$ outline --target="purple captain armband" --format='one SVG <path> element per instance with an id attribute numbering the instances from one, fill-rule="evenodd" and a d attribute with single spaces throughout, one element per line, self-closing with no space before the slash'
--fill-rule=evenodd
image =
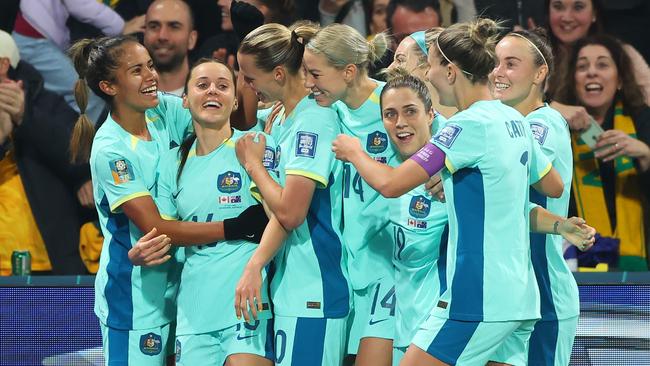
<path id="1" fill-rule="evenodd" d="M 422 147 L 419 151 L 412 155 L 410 159 L 414 161 L 423 168 L 424 168 L 427 173 L 432 176 L 439 172 L 444 166 L 445 158 L 445 154 L 442 150 L 432 143 L 428 142 L 427 144 Z"/>

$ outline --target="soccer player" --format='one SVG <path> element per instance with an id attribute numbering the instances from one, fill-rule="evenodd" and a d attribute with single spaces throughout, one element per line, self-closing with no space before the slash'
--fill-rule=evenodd
<path id="1" fill-rule="evenodd" d="M 492 73 L 492 80 L 494 96 L 523 114 L 537 142 L 562 178 L 564 189 L 560 198 L 547 198 L 532 190 L 529 197 L 531 201 L 559 216 L 567 216 L 573 166 L 569 127 L 562 115 L 544 102 L 544 91 L 546 83 L 554 67 L 552 50 L 544 35 L 526 31 L 516 31 L 506 35 L 496 46 L 497 66 Z M 541 305 L 541 320 L 536 323 L 529 342 L 528 363 L 532 365 L 541 365 L 552 366 L 568 365 L 577 326 L 579 311 L 579 298 L 577 284 L 563 257 L 562 239 L 557 235 L 531 234 L 531 259 L 540 291 Z M 508 361 L 508 355 L 498 355 L 491 359 L 503 362 Z"/>
<path id="2" fill-rule="evenodd" d="M 78 41 L 71 51 L 75 67 L 81 78 L 75 89 L 75 97 L 82 112 L 73 132 L 71 151 L 77 160 L 87 160 L 92 140 L 90 162 L 94 197 L 104 238 L 99 268 L 95 284 L 95 308 L 102 330 L 104 356 L 107 365 L 164 365 L 166 355 L 173 355 L 173 331 L 171 324 L 175 317 L 175 299 L 178 268 L 171 259 L 170 244 L 207 244 L 229 237 L 242 237 L 251 233 L 236 225 L 237 230 L 231 230 L 231 235 L 224 231 L 224 222 L 194 223 L 163 220 L 154 202 L 157 195 L 158 163 L 161 154 L 181 142 L 191 118 L 187 110 L 182 107 L 181 98 L 157 94 L 157 75 L 148 51 L 134 39 L 126 37 Z M 112 110 L 93 139 L 94 127 L 84 113 L 87 100 L 87 86 L 107 102 Z M 164 234 L 156 237 L 156 228 Z"/>
<path id="3" fill-rule="evenodd" d="M 492 98 L 488 85 L 488 76 L 495 66 L 494 47 L 498 38 L 499 28 L 493 20 L 480 19 L 470 23 L 455 24 L 443 31 L 429 50 L 429 79 L 439 92 L 443 105 L 456 105 L 459 110 L 423 148 L 397 168 L 378 164 L 364 154 L 358 140 L 344 135 L 339 136 L 332 147 L 338 158 L 351 162 L 368 183 L 386 196 L 398 197 L 426 181 L 442 169 L 449 220 L 447 287 L 426 320 L 420 327 L 402 361 L 403 365 L 485 364 L 500 345 L 510 337 L 520 338 L 523 343 L 528 338 L 535 320 L 539 318 L 539 296 L 530 259 L 528 232 L 528 189 L 530 182 L 535 182 L 535 187 L 545 193 L 556 197 L 561 195 L 563 187 L 559 177 L 542 154 L 535 153 L 531 133 L 523 124 L 523 116 L 515 110 Z M 593 240 L 591 231 L 581 227 L 573 219 L 558 221 L 558 231 L 574 233 L 577 241 L 587 243 Z M 551 233 L 553 225 L 537 228 Z"/>
<path id="4" fill-rule="evenodd" d="M 170 150 L 160 163 L 159 206 L 164 214 L 186 221 L 211 222 L 237 216 L 247 208 L 257 204 L 249 190 L 251 181 L 235 156 L 235 143 L 244 133 L 231 128 L 229 118 L 233 109 L 237 108 L 235 79 L 233 71 L 221 62 L 212 59 L 201 59 L 190 70 L 185 87 L 183 104 L 192 114 L 194 132 L 177 148 Z M 256 314 L 257 320 L 248 324 L 237 318 L 233 308 L 235 287 L 242 271 L 257 246 L 246 240 L 231 240 L 202 245 L 185 247 L 185 260 L 182 271 L 177 300 L 176 365 L 227 365 L 232 364 L 273 365 L 271 311 L 267 294 L 266 271 L 263 271 L 263 282 L 261 294 L 262 311 Z M 274 167 L 275 145 L 266 146 L 265 166 L 270 169 Z"/>
<path id="5" fill-rule="evenodd" d="M 273 124 L 271 133 L 278 145 L 280 184 L 276 183 L 262 164 L 264 137 L 255 142 L 251 135 L 238 139 L 237 156 L 254 182 L 265 203 L 274 214 L 255 253 L 249 262 L 238 285 L 235 306 L 246 318 L 247 308 L 257 306 L 261 281 L 260 271 L 275 256 L 276 271 L 271 284 L 271 295 L 274 306 L 275 350 L 277 365 L 341 365 L 345 344 L 347 318 L 350 308 L 350 291 L 344 259 L 345 255 L 340 231 L 342 184 L 342 165 L 330 152 L 331 143 L 340 131 L 340 122 L 334 110 L 319 106 L 305 88 L 301 70 L 304 45 L 318 29 L 308 24 L 297 25 L 291 30 L 282 25 L 270 23 L 260 27 L 248 34 L 240 46 L 237 57 L 244 80 L 252 87 L 263 102 L 279 100 L 284 106 L 284 111 Z M 284 241 L 283 230 L 289 233 Z"/>
<path id="6" fill-rule="evenodd" d="M 394 270 L 391 263 L 392 235 L 390 231 L 388 201 L 365 183 L 352 164 L 344 163 L 343 213 L 343 235 L 348 257 L 348 269 L 353 290 L 354 311 L 348 342 L 348 354 L 357 354 L 355 365 L 390 365 L 395 327 L 395 311 Z M 324 28 L 307 44 L 304 57 L 306 75 L 305 86 L 310 89 L 315 100 L 321 106 L 331 106 L 337 110 L 342 122 L 342 131 L 363 141 L 367 153 L 377 161 L 387 163 L 395 159 L 395 151 L 389 141 L 381 120 L 379 96 L 385 83 L 368 78 L 368 67 L 379 60 L 386 50 L 387 36 L 383 33 L 377 34 L 370 43 L 354 29 L 346 25 L 333 24 Z M 379 305 L 373 306 L 375 296 L 379 298 Z"/>

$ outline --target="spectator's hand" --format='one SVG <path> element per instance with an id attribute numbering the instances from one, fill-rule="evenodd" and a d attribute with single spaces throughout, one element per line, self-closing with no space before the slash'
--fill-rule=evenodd
<path id="1" fill-rule="evenodd" d="M 11 116 L 6 112 L 0 110 L 0 144 L 3 144 L 12 132 L 14 126 L 11 120 Z M 4 158 L 0 155 L 0 159 Z"/>
<path id="2" fill-rule="evenodd" d="M 583 106 L 572 106 L 561 104 L 562 103 L 552 102 L 551 107 L 557 110 L 567 121 L 571 130 L 580 131 L 584 130 L 589 127 L 592 118 Z"/>
<path id="3" fill-rule="evenodd" d="M 80 203 L 83 207 L 88 208 L 94 208 L 94 202 L 93 189 L 91 180 L 89 180 L 83 184 L 77 192 L 77 196 Z"/>
<path id="4" fill-rule="evenodd" d="M 591 248 L 595 241 L 596 230 L 592 227 L 587 225 L 583 219 L 578 217 L 572 217 L 562 221 L 558 226 L 558 232 L 562 237 L 581 251 L 585 251 Z"/>
<path id="5" fill-rule="evenodd" d="M 230 16 L 234 31 L 240 40 L 243 40 L 248 33 L 264 24 L 264 16 L 260 10 L 254 6 L 244 1 L 239 1 L 233 0 L 230 7 Z"/>
<path id="6" fill-rule="evenodd" d="M 332 144 L 332 150 L 335 154 L 337 159 L 345 162 L 349 162 L 355 154 L 363 151 L 361 144 L 359 139 L 343 134 L 339 134 Z"/>
<path id="7" fill-rule="evenodd" d="M 350 1 L 351 0 L 320 0 L 319 3 L 319 8 L 323 11 L 330 14 L 338 14 L 338 13 L 344 5 Z"/>
<path id="8" fill-rule="evenodd" d="M 425 190 L 427 190 L 431 196 L 441 202 L 445 203 L 445 198 L 443 186 L 442 181 L 440 174 L 435 174 L 437 175 L 432 176 L 429 181 L 425 183 Z"/>
<path id="9" fill-rule="evenodd" d="M 136 33 L 143 33 L 145 30 L 145 15 L 140 15 L 133 18 L 126 22 L 124 27 L 121 33 L 125 35 Z"/>
<path id="10" fill-rule="evenodd" d="M 236 141 L 236 155 L 240 164 L 249 172 L 254 166 L 263 165 L 263 158 L 265 153 L 266 139 L 263 134 L 249 133 Z M 253 141 L 257 134 L 258 142 Z"/>
<path id="11" fill-rule="evenodd" d="M 268 115 L 265 124 L 264 132 L 270 135 L 272 130 L 272 126 L 274 121 L 283 108 L 283 104 L 282 103 L 278 101 L 273 106 L 272 112 Z"/>
<path id="12" fill-rule="evenodd" d="M 128 251 L 128 257 L 133 265 L 144 266 L 155 266 L 163 263 L 169 260 L 171 257 L 168 253 L 171 247 L 171 239 L 164 234 L 156 236 L 157 232 L 157 228 L 153 228 L 152 230 L 140 238 L 134 246 Z"/>
<path id="13" fill-rule="evenodd" d="M 16 82 L 8 79 L 1 83 L 0 84 L 0 110 L 7 112 L 11 117 L 12 122 L 15 126 L 19 126 L 22 122 L 24 113 L 25 101 L 25 94 L 23 88 L 23 84 L 22 79 Z"/>
<path id="14" fill-rule="evenodd" d="M 222 62 L 234 69 L 235 63 L 235 55 L 231 54 L 229 56 L 227 49 L 223 48 L 220 48 L 214 51 L 213 50 L 212 56 L 213 58 Z"/>
<path id="15" fill-rule="evenodd" d="M 594 149 L 594 153 L 595 157 L 601 159 L 606 162 L 617 158 L 624 155 L 636 159 L 646 159 L 650 158 L 650 147 L 638 139 L 634 138 L 622 131 L 618 130 L 607 130 L 600 135 Z"/>
<path id="16" fill-rule="evenodd" d="M 261 272 L 261 268 L 254 266 L 249 262 L 245 268 L 236 287 L 235 300 L 234 304 L 237 318 L 241 320 L 242 314 L 247 323 L 250 321 L 249 308 L 254 319 L 257 319 L 257 313 L 262 311 L 263 307 L 261 293 L 262 279 Z"/>

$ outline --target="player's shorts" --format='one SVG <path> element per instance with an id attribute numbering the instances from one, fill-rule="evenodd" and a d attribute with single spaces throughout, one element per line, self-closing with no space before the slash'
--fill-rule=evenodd
<path id="1" fill-rule="evenodd" d="M 490 361 L 498 362 L 516 366 L 524 366 L 529 365 L 527 361 L 529 349 L 528 347 L 530 338 L 535 322 L 535 320 L 521 322 L 523 324 L 518 328 L 501 344 L 490 358 Z"/>
<path id="2" fill-rule="evenodd" d="M 276 365 L 288 366 L 292 365 L 327 366 L 342 364 L 345 350 L 346 341 L 347 317 L 334 319 L 275 316 L 274 322 L 275 328 L 275 347 Z"/>
<path id="3" fill-rule="evenodd" d="M 395 315 L 396 299 L 394 282 L 394 278 L 390 277 L 385 277 L 363 289 L 353 291 L 353 310 L 351 314 L 351 321 L 348 342 L 347 354 L 357 354 L 361 339 L 371 337 L 393 340 L 396 332 L 395 323 Z"/>
<path id="4" fill-rule="evenodd" d="M 456 365 L 485 365 L 488 361 L 493 360 L 495 354 L 503 344 L 510 345 L 509 351 L 514 352 L 516 345 L 527 342 L 536 320 L 523 321 L 483 322 L 461 321 L 441 318 L 431 315 L 421 326 L 414 338 L 412 343 L 432 356 L 445 363 Z M 523 350 L 519 349 L 515 354 L 521 357 L 528 350 L 524 346 Z"/>
<path id="5" fill-rule="evenodd" d="M 560 320 L 538 321 L 535 325 L 530 340 L 528 358 L 528 365 L 550 366 L 559 365 L 565 366 L 569 364 L 578 322 L 578 316 L 567 319 Z"/>
<path id="6" fill-rule="evenodd" d="M 122 330 L 109 327 L 100 322 L 102 337 L 104 359 L 107 366 L 123 366 L 134 365 L 151 366 L 161 366 L 165 365 L 166 356 L 174 354 L 175 322 L 157 327 L 147 329 L 131 330 Z"/>
<path id="7" fill-rule="evenodd" d="M 208 333 L 184 335 L 177 336 L 175 344 L 177 366 L 222 366 L 230 355 L 237 354 L 250 354 L 274 360 L 273 347 L 273 319 L 257 320 L 253 325 L 244 322 L 228 328 Z"/>
<path id="8" fill-rule="evenodd" d="M 399 365 L 401 361 L 404 357 L 408 347 L 393 347 L 392 361 L 392 365 L 395 366 L 399 366 Z"/>

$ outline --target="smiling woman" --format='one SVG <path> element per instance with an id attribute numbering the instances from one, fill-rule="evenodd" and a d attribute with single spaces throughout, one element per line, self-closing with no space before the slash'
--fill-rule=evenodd
<path id="1" fill-rule="evenodd" d="M 572 83 L 559 92 L 568 102 L 584 106 L 605 131 L 598 138 L 594 153 L 579 139 L 579 135 L 573 134 L 574 168 L 576 177 L 573 187 L 574 199 L 570 208 L 586 219 L 604 236 L 620 239 L 620 268 L 628 270 L 647 270 L 647 221 L 648 217 L 646 204 L 649 192 L 640 188 L 647 185 L 650 174 L 650 109 L 635 78 L 630 59 L 618 40 L 605 36 L 594 36 L 577 42 L 569 64 Z M 596 176 L 598 184 L 586 177 Z"/>

